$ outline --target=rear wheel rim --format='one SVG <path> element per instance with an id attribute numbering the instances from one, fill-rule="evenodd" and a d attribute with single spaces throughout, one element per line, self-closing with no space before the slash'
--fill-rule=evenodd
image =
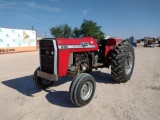
<path id="1" fill-rule="evenodd" d="M 93 91 L 93 86 L 91 82 L 87 82 L 85 83 L 84 83 L 81 89 L 81 94 L 80 92 L 81 95 L 81 97 L 84 101 L 85 100 L 89 99 Z"/>
<path id="2" fill-rule="evenodd" d="M 131 52 L 128 52 L 125 62 L 125 71 L 127 75 L 130 74 L 131 71 L 133 66 L 133 56 Z"/>

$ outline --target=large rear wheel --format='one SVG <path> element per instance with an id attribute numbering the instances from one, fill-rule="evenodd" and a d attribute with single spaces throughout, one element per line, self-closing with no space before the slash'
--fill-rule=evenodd
<path id="1" fill-rule="evenodd" d="M 117 45 L 115 49 L 113 51 L 111 58 L 111 73 L 114 80 L 120 83 L 124 83 L 128 81 L 129 80 L 130 80 L 134 67 L 134 63 L 135 59 L 134 51 L 133 47 L 130 42 L 126 41 L 122 41 L 121 43 Z"/>

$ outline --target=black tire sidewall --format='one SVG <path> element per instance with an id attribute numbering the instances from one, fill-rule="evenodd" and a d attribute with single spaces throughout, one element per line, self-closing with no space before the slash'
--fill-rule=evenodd
<path id="1" fill-rule="evenodd" d="M 131 43 L 127 41 L 122 41 L 122 42 L 118 44 L 116 48 L 114 49 L 112 54 L 111 57 L 111 73 L 113 77 L 114 80 L 120 83 L 124 83 L 128 81 L 128 79 L 129 81 L 133 72 L 134 67 L 134 63 L 135 59 L 134 49 Z M 125 67 L 125 62 L 129 52 L 131 52 L 132 53 L 133 61 L 131 70 L 129 74 L 126 74 Z"/>
<path id="2" fill-rule="evenodd" d="M 122 77 L 126 80 L 128 81 L 130 79 L 133 72 L 135 59 L 134 50 L 131 44 L 130 43 L 126 44 L 129 46 L 127 46 L 125 51 L 126 51 L 124 54 L 124 62 L 122 64 L 123 67 L 122 68 L 123 73 L 122 71 Z M 131 70 L 129 74 L 126 74 L 125 68 L 125 64 L 126 58 L 129 52 L 131 52 L 132 53 L 133 61 Z"/>
<path id="3" fill-rule="evenodd" d="M 73 80 L 70 86 L 69 91 L 69 97 L 73 104 L 75 104 L 74 97 L 74 93 L 75 87 L 77 84 L 77 83 L 79 80 L 80 79 L 84 76 L 82 75 L 88 74 L 86 73 L 81 73 L 83 74 L 78 74 Z"/>
<path id="4" fill-rule="evenodd" d="M 36 86 L 38 86 L 37 83 L 37 79 L 36 81 L 37 77 L 37 71 L 41 69 L 40 68 L 39 66 L 34 72 L 33 76 L 33 80 Z"/>
<path id="5" fill-rule="evenodd" d="M 84 75 L 78 82 L 75 88 L 74 94 L 74 98 L 75 102 L 78 106 L 83 106 L 89 103 L 92 99 L 94 95 L 96 87 L 95 80 L 91 75 Z M 83 100 L 81 97 L 81 91 L 82 87 L 84 84 L 85 83 L 87 82 L 91 82 L 93 90 L 92 88 L 92 92 L 90 96 L 87 100 Z"/>
<path id="6" fill-rule="evenodd" d="M 35 71 L 33 77 L 33 81 L 34 81 L 36 86 L 41 89 L 45 89 L 48 88 L 53 85 L 54 81 L 52 81 L 48 84 L 45 84 L 41 81 L 43 81 L 43 79 L 37 76 L 37 71 L 41 69 L 40 68 L 39 66 Z"/>

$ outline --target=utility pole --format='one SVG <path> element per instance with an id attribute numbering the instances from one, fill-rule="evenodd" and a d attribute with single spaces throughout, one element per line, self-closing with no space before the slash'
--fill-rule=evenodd
<path id="1" fill-rule="evenodd" d="M 33 25 L 31 29 L 34 30 L 34 29 Z"/>

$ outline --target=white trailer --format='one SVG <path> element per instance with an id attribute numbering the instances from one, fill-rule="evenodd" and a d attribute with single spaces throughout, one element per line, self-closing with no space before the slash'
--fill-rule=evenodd
<path id="1" fill-rule="evenodd" d="M 5 53 L 20 52 L 29 51 L 33 51 L 37 50 L 37 38 L 36 31 L 32 30 L 15 29 L 7 28 L 0 28 L 0 54 Z"/>

